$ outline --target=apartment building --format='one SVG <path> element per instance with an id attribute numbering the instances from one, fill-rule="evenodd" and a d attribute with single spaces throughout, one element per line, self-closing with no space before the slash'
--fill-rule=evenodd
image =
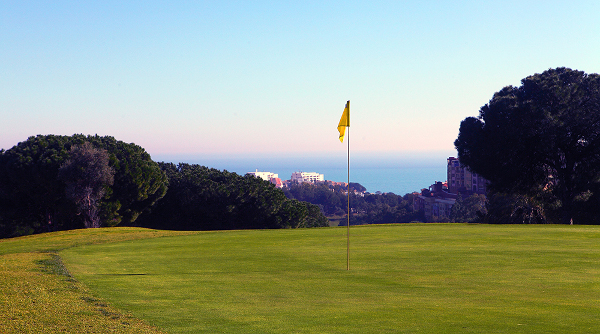
<path id="1" fill-rule="evenodd" d="M 457 194 L 452 194 L 447 191 L 446 190 L 443 182 L 436 182 L 427 189 L 423 189 L 421 193 L 415 197 L 413 204 L 414 211 L 423 210 L 424 212 L 426 222 L 441 221 L 450 216 L 452 206 L 456 203 Z"/>
<path id="2" fill-rule="evenodd" d="M 448 192 L 455 194 L 460 193 L 471 193 L 484 194 L 486 193 L 488 181 L 477 174 L 472 172 L 465 166 L 461 165 L 459 159 L 454 157 L 449 157 L 447 160 L 447 174 Z"/>
<path id="3" fill-rule="evenodd" d="M 283 188 L 284 186 L 283 182 L 282 181 L 277 174 L 269 172 L 260 172 L 257 170 L 254 172 L 249 172 L 245 174 L 248 175 L 252 175 L 256 177 L 258 177 L 275 185 L 275 187 L 279 188 Z"/>
<path id="4" fill-rule="evenodd" d="M 253 175 L 253 176 L 261 178 L 266 181 L 271 181 L 271 179 L 275 179 L 279 178 L 278 174 L 276 174 L 269 172 L 260 172 L 257 170 L 254 172 L 249 172 L 245 174 L 249 175 Z"/>
<path id="5" fill-rule="evenodd" d="M 325 181 L 324 180 L 324 174 L 320 174 L 315 172 L 294 172 L 291 177 L 291 181 L 299 183 L 310 182 L 312 183 Z"/>
<path id="6" fill-rule="evenodd" d="M 459 159 L 450 156 L 447 160 L 447 183 L 437 182 L 427 189 L 423 189 L 421 193 L 415 197 L 413 205 L 415 210 L 423 210 L 427 222 L 435 221 L 449 217 L 451 212 L 452 207 L 455 203 L 459 193 L 466 197 L 472 194 L 486 194 L 488 181 L 479 175 L 470 171 L 467 167 L 460 164 Z"/>

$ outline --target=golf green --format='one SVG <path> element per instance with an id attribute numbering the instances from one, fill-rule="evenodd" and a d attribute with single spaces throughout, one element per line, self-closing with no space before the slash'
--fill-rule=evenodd
<path id="1" fill-rule="evenodd" d="M 539 226 L 445 224 L 407 224 L 358 227 L 351 228 L 350 271 L 346 270 L 346 230 L 342 228 L 208 232 L 193 235 L 137 240 L 70 248 L 59 253 L 72 275 L 88 287 L 98 297 L 170 333 L 588 333 L 600 329 L 600 227 L 543 225 Z"/>

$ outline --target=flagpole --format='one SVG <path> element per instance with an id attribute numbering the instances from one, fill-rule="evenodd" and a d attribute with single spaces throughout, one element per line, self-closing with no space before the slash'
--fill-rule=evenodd
<path id="1" fill-rule="evenodd" d="M 351 267 L 349 266 L 350 258 L 350 213 L 351 215 L 350 206 L 350 151 L 349 134 L 347 141 L 348 145 L 348 150 L 347 154 L 348 158 L 347 173 L 348 171 L 347 196 L 347 255 L 347 271 Z M 349 132 L 350 122 L 350 100 L 348 100 L 345 107 L 341 118 L 337 128 L 339 132 L 339 138 L 342 144 L 347 130 Z"/>
<path id="2" fill-rule="evenodd" d="M 348 165 L 347 163 L 348 168 L 347 173 L 348 177 L 347 196 L 348 196 L 347 201 L 347 207 L 348 211 L 347 216 L 347 270 L 351 269 L 349 265 L 350 261 L 350 154 L 349 131 L 349 126 L 346 130 L 348 131 L 348 137 L 347 141 L 348 145 L 348 150 L 347 154 L 348 158 Z"/>

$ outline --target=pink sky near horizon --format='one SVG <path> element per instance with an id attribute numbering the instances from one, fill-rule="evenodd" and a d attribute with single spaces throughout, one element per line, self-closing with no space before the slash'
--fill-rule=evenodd
<path id="1" fill-rule="evenodd" d="M 365 155 L 417 155 L 432 152 L 453 152 L 460 123 L 467 116 L 476 116 L 480 107 L 506 85 L 519 85 L 522 78 L 555 67 L 568 67 L 591 73 L 600 73 L 599 1 L 545 1 L 541 7 L 536 1 L 507 1 L 500 3 L 474 1 L 415 1 L 390 2 L 360 1 L 349 3 L 340 1 L 278 2 L 167 2 L 149 1 L 137 4 L 117 1 L 100 2 L 24 1 L 7 3 L 0 7 L 0 74 L 0 149 L 7 149 L 36 134 L 96 134 L 138 144 L 154 156 L 284 156 L 295 153 L 302 156 L 343 155 L 348 147 L 338 141 L 337 125 L 347 99 L 351 101 L 351 126 L 349 136 L 352 152 Z"/>

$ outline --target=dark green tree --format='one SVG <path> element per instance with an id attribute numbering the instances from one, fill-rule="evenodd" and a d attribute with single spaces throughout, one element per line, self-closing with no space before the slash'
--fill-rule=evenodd
<path id="1" fill-rule="evenodd" d="M 167 185 L 166 175 L 142 148 L 134 144 L 128 144 L 110 137 L 76 135 L 70 136 L 38 135 L 18 144 L 6 151 L 0 151 L 0 232 L 3 237 L 43 232 L 49 229 L 61 230 L 84 227 L 84 220 L 75 202 L 66 195 L 67 182 L 59 177 L 59 168 L 69 159 L 71 148 L 88 142 L 96 149 L 107 150 L 109 159 L 108 164 L 114 171 L 114 184 L 105 188 L 106 194 L 98 203 L 100 220 L 108 226 L 133 224 L 139 215 L 153 204 L 165 194 Z"/>
<path id="2" fill-rule="evenodd" d="M 125 225 L 134 225 L 140 214 L 151 207 L 164 196 L 167 190 L 168 182 L 167 177 L 160 167 L 143 148 L 133 143 L 126 143 L 109 136 L 88 136 L 86 140 L 91 142 L 94 146 L 105 149 L 109 152 L 110 158 L 109 165 L 115 169 L 114 184 L 108 189 L 111 193 L 109 198 L 101 203 L 103 215 L 102 219 L 108 226 Z"/>
<path id="3" fill-rule="evenodd" d="M 452 206 L 450 216 L 450 221 L 457 222 L 474 222 L 482 220 L 487 211 L 486 206 L 486 199 L 485 195 L 479 194 L 474 194 L 465 198 L 460 194 L 459 194 L 457 199 L 454 205 Z"/>
<path id="4" fill-rule="evenodd" d="M 566 68 L 556 68 L 524 78 L 520 87 L 508 86 L 497 92 L 489 102 L 480 109 L 478 118 L 470 117 L 462 121 L 458 137 L 454 143 L 461 163 L 490 181 L 490 190 L 494 192 L 524 196 L 542 204 L 549 217 L 555 215 L 561 223 L 593 223 L 598 215 L 587 214 L 585 208 L 598 204 L 592 202 L 600 190 L 600 76 Z"/>
<path id="5" fill-rule="evenodd" d="M 492 224 L 541 224 L 549 222 L 542 204 L 536 199 L 524 195 L 514 194 L 508 194 L 496 192 L 487 195 L 486 213 L 481 222 Z"/>
<path id="6" fill-rule="evenodd" d="M 2 224 L 0 231 L 3 237 L 23 235 L 42 232 L 51 229 L 66 229 L 82 227 L 81 221 L 74 216 L 76 207 L 66 199 L 64 183 L 58 177 L 58 169 L 62 162 L 68 158 L 68 138 L 59 136 L 37 136 L 20 143 L 8 150 L 0 152 L 0 213 Z"/>

